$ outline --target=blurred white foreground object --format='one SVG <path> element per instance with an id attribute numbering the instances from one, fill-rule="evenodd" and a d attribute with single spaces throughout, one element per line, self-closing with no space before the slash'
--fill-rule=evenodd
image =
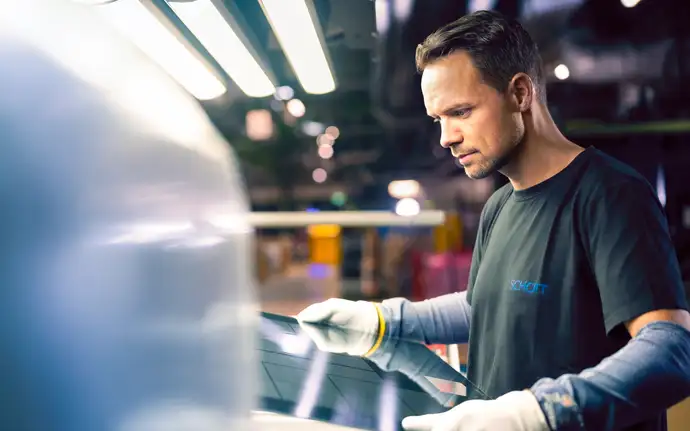
<path id="1" fill-rule="evenodd" d="M 0 22 L 0 132 L 2 147 L 0 162 L 0 198 L 2 202 L 0 277 L 3 298 L 0 302 L 1 428 L 16 431 L 208 431 L 251 430 L 250 413 L 254 406 L 257 380 L 254 342 L 258 320 L 253 289 L 252 230 L 248 220 L 248 206 L 231 149 L 212 126 L 199 104 L 128 40 L 123 38 L 88 6 L 60 0 L 25 0 L 4 2 Z"/>

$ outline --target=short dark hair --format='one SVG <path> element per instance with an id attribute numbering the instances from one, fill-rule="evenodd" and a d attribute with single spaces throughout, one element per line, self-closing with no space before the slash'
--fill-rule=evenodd
<path id="1" fill-rule="evenodd" d="M 537 46 L 527 31 L 515 20 L 507 18 L 498 12 L 482 10 L 465 16 L 440 28 L 426 38 L 416 49 L 416 67 L 420 73 L 432 62 L 458 51 L 466 51 L 470 56 L 474 65 L 480 72 L 484 82 L 501 92 L 505 91 L 510 81 L 514 75 L 521 72 L 527 74 L 534 82 L 539 100 L 545 101 L 546 94 L 541 57 Z"/>

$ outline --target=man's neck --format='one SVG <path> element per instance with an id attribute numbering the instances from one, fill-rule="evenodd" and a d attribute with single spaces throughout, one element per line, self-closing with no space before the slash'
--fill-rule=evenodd
<path id="1" fill-rule="evenodd" d="M 584 149 L 568 140 L 561 133 L 543 106 L 525 119 L 525 137 L 508 165 L 500 170 L 509 180 L 515 190 L 522 190 L 536 185 L 554 176 L 568 166 Z"/>

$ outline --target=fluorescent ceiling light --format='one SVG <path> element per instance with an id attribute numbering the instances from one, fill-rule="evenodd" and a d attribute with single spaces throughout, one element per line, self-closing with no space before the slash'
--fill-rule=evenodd
<path id="1" fill-rule="evenodd" d="M 234 31 L 211 0 L 198 0 L 191 2 L 179 2 L 169 1 L 168 3 L 175 13 L 192 32 L 230 77 L 247 96 L 254 97 L 265 97 L 271 95 L 275 92 L 275 86 L 243 42 Z"/>
<path id="2" fill-rule="evenodd" d="M 176 38 L 140 0 L 119 0 L 94 7 L 122 33 L 126 36 L 148 56 L 157 63 L 183 87 L 197 99 L 206 100 L 217 98 L 226 92 L 226 88 L 216 75 L 181 42 Z"/>
<path id="3" fill-rule="evenodd" d="M 335 81 L 319 38 L 306 1 L 312 0 L 259 0 L 276 37 L 303 88 L 307 93 L 316 94 L 325 94 L 335 90 Z"/>

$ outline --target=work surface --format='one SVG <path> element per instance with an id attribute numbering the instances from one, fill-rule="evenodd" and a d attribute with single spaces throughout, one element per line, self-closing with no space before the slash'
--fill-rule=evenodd
<path id="1" fill-rule="evenodd" d="M 404 416 L 441 412 L 471 397 L 477 396 L 464 377 L 424 346 L 399 340 L 383 344 L 388 347 L 370 359 L 320 351 L 293 318 L 263 313 L 261 319 L 261 339 L 258 347 L 261 360 L 261 410 L 368 430 L 394 431 L 401 429 L 400 422 Z"/>

